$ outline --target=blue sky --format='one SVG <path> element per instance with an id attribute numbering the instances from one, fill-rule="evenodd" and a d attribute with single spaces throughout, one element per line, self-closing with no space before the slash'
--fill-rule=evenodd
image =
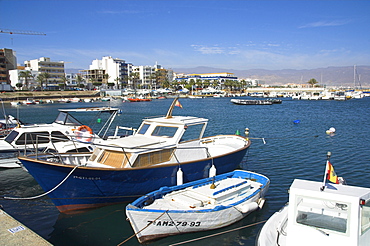
<path id="1" fill-rule="evenodd" d="M 0 0 L 0 29 L 42 32 L 47 36 L 7 34 L 0 32 L 0 48 L 11 48 L 17 52 L 18 63 L 45 56 L 54 61 L 66 61 L 66 68 L 87 69 L 93 60 L 108 56 L 122 59 L 135 65 L 153 65 L 157 62 L 166 68 L 188 68 L 202 66 L 230 69 L 307 69 L 336 66 L 370 65 L 370 1 L 312 1 L 210 1 L 194 0 L 190 1 L 174 0 L 160 1 L 152 0 L 148 1 L 136 0 L 129 1 L 117 0 L 92 1 L 66 0 L 46 0 L 36 1 Z"/>

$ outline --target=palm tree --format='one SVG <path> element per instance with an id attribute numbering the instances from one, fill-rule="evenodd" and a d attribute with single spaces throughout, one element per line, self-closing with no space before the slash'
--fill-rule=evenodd
<path id="1" fill-rule="evenodd" d="M 81 84 L 81 82 L 85 81 L 84 80 L 82 76 L 81 75 L 77 75 L 76 80 L 78 88 L 80 88 Z"/>
<path id="2" fill-rule="evenodd" d="M 307 82 L 307 83 L 311 85 L 313 88 L 314 86 L 315 85 L 319 82 L 315 81 L 317 80 L 313 78 L 311 79 Z"/>
<path id="3" fill-rule="evenodd" d="M 129 75 L 131 82 L 132 80 L 133 85 L 133 89 L 136 90 L 136 85 L 137 81 L 140 77 L 139 73 L 138 72 L 134 72 Z"/>
<path id="4" fill-rule="evenodd" d="M 122 87 L 121 88 L 127 87 L 128 82 L 129 80 L 129 76 L 125 75 L 119 80 L 121 81 L 121 85 Z"/>
<path id="5" fill-rule="evenodd" d="M 158 79 L 157 74 L 157 70 L 156 73 L 151 73 L 148 79 L 150 80 L 151 87 L 154 87 L 151 85 L 156 84 L 157 84 L 157 77 Z M 154 84 L 153 81 L 153 80 L 155 80 Z"/>
<path id="6" fill-rule="evenodd" d="M 41 73 L 37 76 L 41 78 L 39 79 L 41 83 L 41 90 L 43 90 L 43 82 L 45 82 L 45 86 L 47 87 L 48 83 L 48 79 L 51 77 L 49 73 L 45 72 Z"/>
<path id="7" fill-rule="evenodd" d="M 36 80 L 38 83 L 38 85 L 42 91 L 43 89 L 43 85 L 44 79 L 42 75 L 43 74 L 38 74 L 40 75 L 37 75 Z"/>
<path id="8" fill-rule="evenodd" d="M 20 71 L 19 76 L 20 78 L 24 78 L 25 82 L 25 88 L 26 90 L 29 89 L 29 80 L 27 79 L 32 78 L 34 78 L 31 72 L 27 70 L 25 71 Z"/>
<path id="9" fill-rule="evenodd" d="M 121 79 L 122 78 L 117 77 L 115 80 L 117 88 L 118 89 L 120 89 L 119 86 Z"/>
<path id="10" fill-rule="evenodd" d="M 107 85 L 108 87 L 108 79 L 111 77 L 107 74 L 103 74 L 103 83 Z"/>
<path id="11" fill-rule="evenodd" d="M 61 77 L 62 85 L 64 88 L 65 89 L 66 89 L 68 78 L 66 76 L 62 76 L 64 77 Z"/>
<path id="12" fill-rule="evenodd" d="M 213 80 L 212 84 L 213 88 L 219 87 L 218 86 L 219 83 L 218 80 Z"/>

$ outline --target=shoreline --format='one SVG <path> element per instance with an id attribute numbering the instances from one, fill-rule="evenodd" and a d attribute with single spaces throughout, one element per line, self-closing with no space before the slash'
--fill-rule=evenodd
<path id="1" fill-rule="evenodd" d="M 13 101 L 20 101 L 27 100 L 27 98 L 30 98 L 40 100 L 54 99 L 69 98 L 76 98 L 74 97 L 83 98 L 93 98 L 100 97 L 100 91 L 34 91 L 36 92 L 30 91 L 23 91 L 19 92 L 4 92 L 0 94 L 0 100 L 6 103 L 9 103 Z"/>

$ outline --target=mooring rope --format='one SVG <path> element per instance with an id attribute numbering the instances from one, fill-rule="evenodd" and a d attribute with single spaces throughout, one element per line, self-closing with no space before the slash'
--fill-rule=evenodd
<path id="1" fill-rule="evenodd" d="M 193 239 L 177 243 L 169 245 L 170 246 L 174 246 L 188 243 L 204 239 L 219 235 L 220 235 L 234 231 L 242 229 L 259 224 L 266 222 L 268 220 L 263 220 L 265 221 L 262 221 L 247 225 L 236 228 L 222 232 L 213 234 L 212 235 L 208 235 L 206 236 Z"/>
<path id="2" fill-rule="evenodd" d="M 125 243 L 130 240 L 130 239 L 134 237 L 145 229 L 150 225 L 160 218 L 161 217 L 167 212 L 169 211 L 167 210 L 165 211 L 154 220 L 152 221 L 147 225 L 139 231 L 128 238 L 116 246 L 119 246 Z"/>
<path id="3" fill-rule="evenodd" d="M 249 137 L 249 139 L 258 139 L 256 140 L 260 139 L 262 140 L 265 145 L 266 143 L 266 139 L 291 139 L 291 137 L 269 137 L 253 138 Z M 315 135 L 313 136 L 309 136 L 293 137 L 296 138 L 313 138 L 311 137 L 315 138 L 319 137 L 319 135 Z"/>
<path id="4" fill-rule="evenodd" d="M 42 194 L 36 196 L 30 197 L 19 198 L 13 197 L 4 197 L 4 199 L 19 200 L 30 200 L 39 198 L 43 196 L 47 195 L 52 192 L 65 182 L 68 178 L 75 170 L 79 166 L 75 166 L 70 172 L 60 183 L 50 190 Z"/>

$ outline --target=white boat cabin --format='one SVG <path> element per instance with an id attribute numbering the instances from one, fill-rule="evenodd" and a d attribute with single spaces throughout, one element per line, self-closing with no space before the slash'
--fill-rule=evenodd
<path id="1" fill-rule="evenodd" d="M 118 139 L 111 140 L 103 146 L 97 146 L 86 164 L 88 166 L 100 167 L 117 168 L 142 167 L 150 165 L 169 163 L 176 163 L 181 160 L 184 161 L 184 157 L 188 161 L 210 157 L 205 147 L 203 151 L 199 151 L 203 142 L 206 144 L 206 141 L 200 141 L 206 128 L 208 119 L 189 116 L 172 116 L 170 117 L 160 117 L 149 119 L 144 119 L 137 132 L 133 135 Z M 178 149 L 179 142 L 183 150 Z"/>
<path id="2" fill-rule="evenodd" d="M 59 114 L 53 122 L 49 124 L 41 124 L 21 125 L 13 129 L 5 138 L 0 140 L 0 151 L 4 152 L 7 151 L 11 151 L 29 149 L 39 149 L 47 147 L 51 142 L 53 143 L 69 141 L 75 139 L 85 142 L 90 142 L 94 139 L 101 139 L 98 135 L 93 133 L 92 129 L 84 125 L 69 113 L 74 112 L 93 112 L 94 114 L 108 112 L 112 115 L 109 120 L 112 122 L 119 109 L 117 108 L 90 108 L 68 109 L 59 109 Z M 82 150 L 79 151 L 91 151 L 90 149 Z"/>
<path id="3" fill-rule="evenodd" d="M 288 231 L 287 246 L 306 245 L 369 245 L 370 239 L 370 189 L 345 185 L 327 184 L 323 191 L 320 190 L 323 183 L 296 179 L 293 183 L 290 188 L 288 215 Z"/>

